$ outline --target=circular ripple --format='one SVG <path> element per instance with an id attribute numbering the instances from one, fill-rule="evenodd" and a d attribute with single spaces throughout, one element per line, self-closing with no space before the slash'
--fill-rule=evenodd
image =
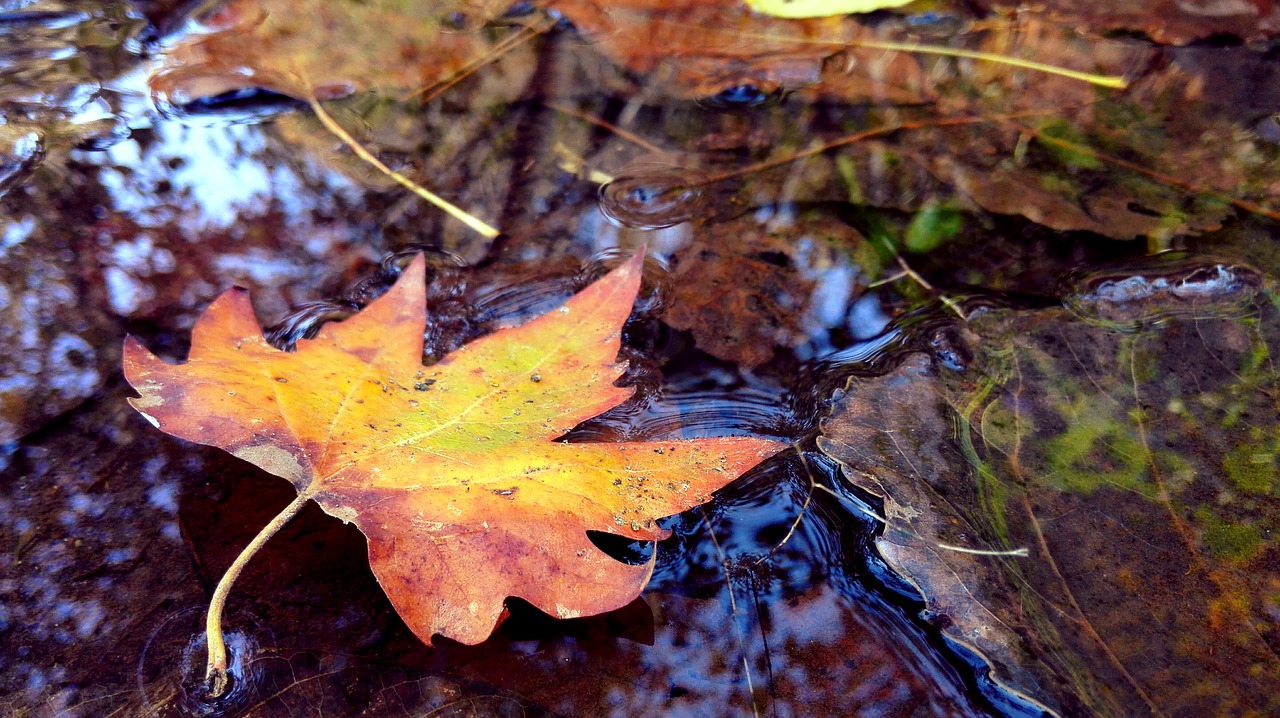
<path id="1" fill-rule="evenodd" d="M 703 208 L 705 201 L 701 175 L 694 171 L 673 165 L 657 164 L 645 164 L 628 168 L 623 175 L 600 187 L 599 198 L 601 212 L 611 221 L 621 226 L 644 230 L 654 230 L 672 226 L 690 220 Z"/>
<path id="2" fill-rule="evenodd" d="M 137 669 L 138 691 L 149 714 L 190 716 L 194 718 L 222 718 L 238 715 L 255 701 L 260 700 L 264 679 L 261 662 L 256 660 L 261 652 L 260 638 L 270 638 L 270 634 L 259 621 L 242 613 L 230 616 L 223 636 L 228 650 L 228 690 L 218 698 L 211 697 L 205 680 L 206 646 L 204 627 L 205 608 L 189 607 L 171 614 L 159 623 L 144 647 Z"/>
<path id="3" fill-rule="evenodd" d="M 646 318 L 659 316 L 669 306 L 674 288 L 672 276 L 665 262 L 657 257 L 649 255 L 645 257 L 642 273 L 642 284 L 632 312 L 632 318 Z M 634 255 L 635 250 L 612 248 L 601 251 L 589 258 L 574 278 L 574 291 L 580 291 Z"/>

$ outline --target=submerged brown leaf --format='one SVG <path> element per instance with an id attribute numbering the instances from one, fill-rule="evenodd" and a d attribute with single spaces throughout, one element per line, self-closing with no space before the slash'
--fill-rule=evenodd
<path id="1" fill-rule="evenodd" d="M 852 297 L 863 290 L 867 279 L 855 253 L 871 254 L 859 232 L 825 211 L 805 210 L 797 217 L 775 217 L 773 221 L 760 222 L 750 216 L 696 227 L 694 242 L 674 254 L 671 262 L 674 285 L 672 306 L 664 315 L 664 320 L 676 328 L 690 331 L 699 347 L 717 358 L 753 368 L 771 359 L 779 348 L 797 348 L 832 319 L 821 316 L 827 295 Z M 804 237 L 795 238 L 794 228 L 804 227 Z"/>
<path id="2" fill-rule="evenodd" d="M 933 618 L 947 635 L 984 655 L 998 681 L 1064 715 L 1140 715 L 1270 714 L 1280 710 L 1280 635 L 1274 622 L 1280 585 L 1280 390 L 1274 366 L 1280 343 L 1276 296 L 1260 294 L 1261 276 L 1244 266 L 1211 264 L 1164 274 L 1135 268 L 1082 282 L 1070 303 L 1078 310 L 986 311 L 954 335 L 965 337 L 950 358 L 973 356 L 963 371 L 951 370 L 924 354 L 911 355 L 895 372 L 878 379 L 854 379 L 823 428 L 820 447 L 843 464 L 848 479 L 883 498 L 887 527 L 876 543 L 890 565 L 920 587 Z"/>
<path id="3" fill-rule="evenodd" d="M 314 91 L 324 100 L 370 89 L 406 94 L 448 80 L 457 72 L 494 52 L 500 42 L 473 31 L 504 9 L 475 3 L 471 17 L 460 12 L 458 3 L 438 1 L 386 0 L 352 3 L 323 0 L 228 0 L 203 19 L 200 32 L 189 34 L 165 53 L 161 70 L 150 80 L 154 91 L 162 100 L 198 99 L 245 88 L 263 89 L 302 99 Z M 528 78 L 532 62 L 503 65 L 514 77 L 487 75 L 492 90 L 507 89 L 516 93 Z M 476 28 L 457 28 L 459 22 L 475 22 Z"/>

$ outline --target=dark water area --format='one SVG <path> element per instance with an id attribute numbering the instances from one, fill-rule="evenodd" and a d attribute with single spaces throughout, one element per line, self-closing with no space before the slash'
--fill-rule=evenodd
<path id="1" fill-rule="evenodd" d="M 0 713 L 17 716 L 805 716 L 1274 715 L 1280 703 L 1280 290 L 1280 17 L 1268 2 L 1246 2 L 1226 13 L 1189 2 L 1047 3 L 1045 12 L 1013 12 L 984 1 L 791 22 L 753 13 L 739 3 L 269 0 L 169 1 L 0 0 Z M 423 644 L 398 617 L 370 569 L 365 536 L 311 504 L 253 558 L 232 591 L 225 621 L 232 682 L 228 695 L 210 699 L 204 685 L 204 615 L 217 580 L 250 540 L 295 496 L 288 483 L 222 451 L 167 436 L 132 409 L 120 363 L 127 334 L 172 363 L 185 359 L 196 318 L 226 288 L 246 287 L 269 342 L 284 350 L 382 297 L 414 255 L 427 257 L 425 361 L 553 309 L 644 246 L 643 288 L 622 335 L 633 399 L 568 433 L 574 443 L 754 435 L 792 445 L 689 511 L 661 520 L 673 535 L 655 546 L 599 535 L 601 549 L 633 564 L 655 555 L 653 580 L 631 605 L 599 616 L 555 620 L 518 598 L 487 642 Z M 501 232 L 489 238 L 426 202 L 351 148 L 312 110 L 311 99 L 388 170 L 437 194 Z M 1123 90 L 1053 70 L 1124 79 Z"/>

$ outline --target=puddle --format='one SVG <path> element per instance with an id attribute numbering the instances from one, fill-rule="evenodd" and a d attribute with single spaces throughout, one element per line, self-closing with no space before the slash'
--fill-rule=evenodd
<path id="1" fill-rule="evenodd" d="M 0 4 L 0 532 L 8 548 L 0 554 L 0 710 L 30 716 L 1042 715 L 1093 715 L 1141 708 L 1188 716 L 1206 705 L 1255 706 L 1275 664 L 1280 498 L 1274 479 L 1280 191 L 1274 76 L 1280 17 L 1254 8 L 1208 15 L 1189 7 L 1047 3 L 1057 13 L 1010 16 L 959 10 L 779 22 L 733 4 L 440 2 L 241 0 L 214 3 L 35 0 Z M 644 246 L 643 289 L 622 336 L 633 400 L 572 430 L 571 442 L 759 435 L 794 445 L 697 508 L 661 522 L 673 535 L 656 546 L 598 539 L 615 555 L 656 558 L 654 578 L 637 602 L 606 615 L 557 621 L 516 599 L 496 635 L 479 645 L 423 645 L 397 617 L 370 570 L 363 536 L 311 506 L 270 542 L 234 588 L 227 621 L 235 671 L 230 697 L 208 701 L 202 687 L 202 611 L 222 570 L 292 495 L 289 485 L 223 453 L 162 435 L 128 408 L 119 355 L 128 334 L 172 362 L 185 357 L 196 317 L 225 288 L 245 286 L 269 341 L 283 350 L 374 301 L 418 252 L 428 260 L 426 361 L 435 361 L 468 341 L 551 309 Z M 310 98 L 386 168 L 500 230 L 487 238 L 441 212 L 373 166 L 310 110 Z M 1199 630 L 1184 617 L 1235 630 L 1214 664 L 1179 642 Z M 964 548 L 1035 549 L 1025 558 L 963 558 L 932 551 L 932 539 Z M 1123 92 L 1028 67 L 1028 63 L 1126 80 Z M 1023 640 L 984 634 L 966 592 Z M 1176 557 L 1185 573 L 1154 571 L 1139 536 Z M 1074 616 L 1104 638 L 1076 637 L 1058 614 Z M 1154 609 L 1132 589 L 1146 580 L 1161 588 Z M 1040 603 L 1005 601 L 1022 585 L 1036 585 Z M 1169 620 L 1135 635 L 1130 624 L 1153 613 Z M 1174 617 L 1168 595 L 1194 603 Z M 1072 533 L 1073 515 L 1100 534 Z M 1136 641 L 1170 668 L 1156 671 Z M 976 491 L 998 479 L 1009 493 Z"/>

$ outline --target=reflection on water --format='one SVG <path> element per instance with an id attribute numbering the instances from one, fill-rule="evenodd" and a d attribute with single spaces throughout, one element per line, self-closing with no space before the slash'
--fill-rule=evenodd
<path id="1" fill-rule="evenodd" d="M 29 129 L 11 125 L 5 125 L 0 136 L 0 188 L 0 196 L 9 189 L 25 181 L 40 163 L 45 155 L 45 146 L 43 133 L 35 129 Z"/>
<path id="2" fill-rule="evenodd" d="M 882 508 L 814 447 L 815 431 L 850 377 L 879 382 L 915 351 L 958 376 L 974 371 L 976 351 L 959 316 L 1066 305 L 1092 325 L 1147 331 L 1206 319 L 1249 326 L 1259 301 L 1274 301 L 1277 147 L 1265 121 L 1280 108 L 1251 82 L 1274 71 L 1274 58 L 1249 48 L 1182 48 L 1157 64 L 1149 44 L 1085 39 L 1069 27 L 952 12 L 809 20 L 781 27 L 736 5 L 552 2 L 549 18 L 534 3 L 258 0 L 212 3 L 37 0 L 0 4 L 0 527 L 7 549 L 0 553 L 0 710 L 22 716 L 931 715 L 1035 714 L 991 685 L 984 662 L 922 619 L 918 589 L 893 573 L 873 548 Z M 305 512 L 252 561 L 230 603 L 232 650 L 242 670 L 231 701 L 202 701 L 199 621 L 212 584 L 258 528 L 291 498 L 287 485 L 218 452 L 168 439 L 127 411 L 118 363 L 122 337 L 132 332 L 170 359 L 184 356 L 195 316 L 227 286 L 247 286 L 272 343 L 284 348 L 357 311 L 388 288 L 413 253 L 428 253 L 427 359 L 554 306 L 641 246 L 648 247 L 643 291 L 623 336 L 634 400 L 573 430 L 573 442 L 752 434 L 793 442 L 796 447 L 720 492 L 708 507 L 665 520 L 675 534 L 657 548 L 657 573 L 641 601 L 606 616 L 557 622 L 518 602 L 497 634 L 483 645 L 424 647 L 397 619 L 369 571 L 363 537 L 315 509 Z M 308 93 L 326 102 L 337 121 L 390 167 L 504 230 L 495 241 L 476 236 L 371 169 L 302 109 Z M 925 39 L 1092 72 L 1129 73 L 1127 94 L 983 62 L 888 51 L 866 43 Z M 1224 459 L 1238 485 L 1259 488 L 1255 470 L 1275 457 L 1252 443 Z M 1240 549 L 1238 527 L 1208 523 L 1221 550 Z M 1265 386 L 1261 358 L 1238 372 Z M 1155 250 L 1185 250 L 1184 260 L 1145 260 Z"/>
<path id="3" fill-rule="evenodd" d="M 1063 276 L 1067 286 L 1066 305 L 1085 319 L 1117 327 L 1139 328 L 1164 324 L 1175 318 L 1208 318 L 1218 316 L 1245 316 L 1250 313 L 1263 284 L 1263 276 L 1256 269 L 1240 264 L 1214 262 L 1206 258 L 1163 258 L 1128 267 L 1078 270 Z"/>
<path id="4" fill-rule="evenodd" d="M 16 173 L 29 174 L 41 162 L 47 146 L 104 148 L 128 135 L 127 110 L 137 108 L 120 85 L 127 85 L 130 66 L 136 64 L 140 45 L 134 40 L 146 24 L 129 3 L 120 1 L 102 2 L 67 0 L 59 2 L 19 2 L 0 6 L 0 117 L 0 192 L 17 183 Z"/>

